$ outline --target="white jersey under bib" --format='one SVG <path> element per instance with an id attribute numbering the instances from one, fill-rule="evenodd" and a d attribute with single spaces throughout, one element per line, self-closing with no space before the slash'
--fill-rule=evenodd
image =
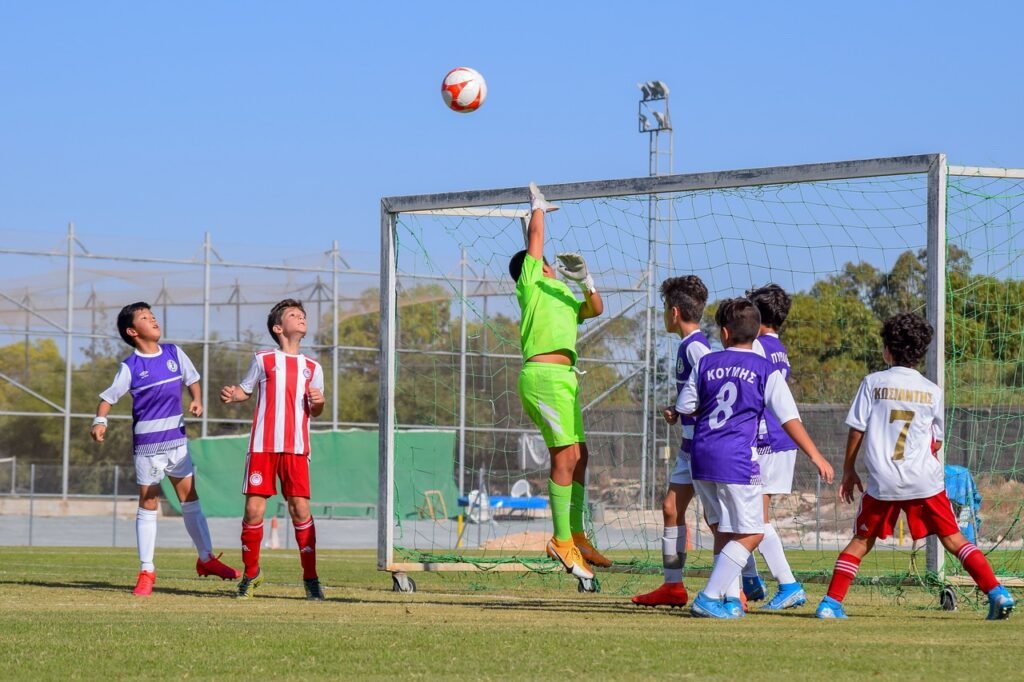
<path id="1" fill-rule="evenodd" d="M 898 366 L 866 376 L 860 386 L 849 411 L 846 422 L 849 427 L 865 433 L 861 448 L 861 457 L 868 471 L 866 491 L 871 497 L 881 500 L 906 500 L 930 497 L 944 490 L 944 468 L 932 451 L 932 441 L 942 441 L 944 426 L 944 399 L 940 388 L 914 369 Z"/>

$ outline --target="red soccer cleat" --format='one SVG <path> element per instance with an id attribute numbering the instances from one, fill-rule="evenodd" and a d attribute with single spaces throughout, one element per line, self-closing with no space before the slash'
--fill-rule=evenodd
<path id="1" fill-rule="evenodd" d="M 201 577 L 213 575 L 219 577 L 224 580 L 237 580 L 241 575 L 240 571 L 224 564 L 219 560 L 223 553 L 222 553 L 204 562 L 197 558 L 196 567 L 197 574 Z"/>
<path id="2" fill-rule="evenodd" d="M 632 597 L 631 601 L 637 605 L 654 607 L 663 605 L 673 607 L 680 607 L 685 606 L 688 602 L 688 594 L 686 588 L 682 583 L 664 583 L 652 592 Z"/>
<path id="3" fill-rule="evenodd" d="M 742 607 L 743 612 L 745 613 L 749 612 L 748 599 L 745 593 L 741 589 L 740 595 L 740 599 Z"/>
<path id="4" fill-rule="evenodd" d="M 155 571 L 140 571 L 138 575 L 137 582 L 133 592 L 135 596 L 143 597 L 150 596 L 152 593 L 156 575 Z"/>

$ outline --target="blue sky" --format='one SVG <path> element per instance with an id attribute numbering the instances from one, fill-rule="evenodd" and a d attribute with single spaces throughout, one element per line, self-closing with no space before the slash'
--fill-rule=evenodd
<path id="1" fill-rule="evenodd" d="M 268 3 L 0 2 L 0 233 L 58 234 L 73 220 L 82 236 L 198 244 L 207 230 L 219 244 L 258 242 L 296 244 L 295 250 L 321 251 L 335 238 L 356 263 L 375 261 L 380 196 L 646 175 L 646 137 L 636 133 L 637 81 L 660 78 L 670 86 L 678 172 L 946 151 L 954 164 L 1024 166 L 1024 94 L 1017 61 L 1024 6 L 1013 3 L 891 2 L 758 2 L 364 3 L 318 2 Z M 444 108 L 438 91 L 443 74 L 459 64 L 474 67 L 487 77 L 490 98 L 478 113 L 460 116 Z"/>

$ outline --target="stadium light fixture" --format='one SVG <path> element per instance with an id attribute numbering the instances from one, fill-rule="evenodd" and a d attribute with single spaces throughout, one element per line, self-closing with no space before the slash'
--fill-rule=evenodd
<path id="1" fill-rule="evenodd" d="M 642 100 L 645 101 L 651 98 L 651 91 L 646 83 L 638 84 L 638 86 L 642 92 Z"/>
<path id="2" fill-rule="evenodd" d="M 641 132 L 648 131 L 650 127 L 647 117 L 642 113 L 639 114 L 640 126 Z"/>
<path id="3" fill-rule="evenodd" d="M 658 125 L 658 129 L 666 129 L 670 128 L 670 126 L 666 115 L 659 111 L 653 111 L 653 115 Z"/>

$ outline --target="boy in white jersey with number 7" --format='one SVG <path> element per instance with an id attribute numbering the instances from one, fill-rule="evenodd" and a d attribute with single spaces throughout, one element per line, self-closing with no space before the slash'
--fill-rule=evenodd
<path id="1" fill-rule="evenodd" d="M 1006 619 L 1014 607 L 1014 598 L 997 580 L 984 554 L 962 535 L 944 488 L 944 467 L 935 455 L 941 447 L 944 424 L 944 401 L 942 389 L 915 370 L 925 354 L 934 334 L 931 324 L 915 313 L 901 313 L 886 319 L 881 334 L 884 345 L 883 357 L 891 368 L 867 375 L 858 389 L 846 421 L 849 431 L 840 495 L 848 504 L 853 502 L 855 488 L 863 493 L 855 523 L 854 537 L 838 557 L 828 591 L 815 613 L 821 619 L 847 618 L 842 603 L 863 559 L 878 538 L 885 539 L 891 535 L 902 510 L 907 516 L 907 524 L 915 540 L 935 533 L 946 550 L 955 555 L 989 600 L 988 620 Z M 866 493 L 854 467 L 862 445 L 868 475 Z"/>

